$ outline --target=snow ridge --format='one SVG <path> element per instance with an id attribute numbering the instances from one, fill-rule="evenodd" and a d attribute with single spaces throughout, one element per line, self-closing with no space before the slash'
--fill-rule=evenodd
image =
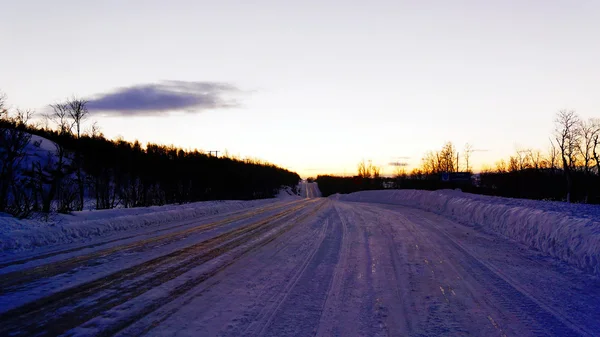
<path id="1" fill-rule="evenodd" d="M 569 205 L 565 203 L 527 200 L 483 196 L 448 190 L 438 191 L 406 190 L 368 191 L 358 192 L 347 195 L 336 195 L 331 197 L 344 201 L 384 203 L 415 207 L 440 214 L 466 224 L 478 225 L 503 235 L 534 248 L 546 254 L 560 259 L 570 264 L 600 276 L 600 207 L 587 205 Z"/>
<path id="2" fill-rule="evenodd" d="M 96 238 L 105 237 L 115 234 L 142 228 L 156 226 L 167 223 L 194 219 L 203 216 L 213 215 L 271 203 L 275 199 L 263 199 L 250 201 L 215 201 L 199 202 L 181 205 L 171 205 L 96 211 L 87 211 L 75 212 L 71 215 L 58 215 L 50 222 L 31 220 L 21 220 L 0 214 L 0 252 L 29 250 L 52 245 L 88 242 Z"/>

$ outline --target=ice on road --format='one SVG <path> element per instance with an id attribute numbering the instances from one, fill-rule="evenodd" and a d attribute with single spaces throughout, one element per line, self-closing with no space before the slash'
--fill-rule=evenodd
<path id="1" fill-rule="evenodd" d="M 316 184 L 307 184 L 301 188 L 301 198 L 280 200 L 236 212 L 203 218 L 177 226 L 152 227 L 134 240 L 108 240 L 52 253 L 0 260 L 0 336 L 43 335 L 264 336 L 591 336 L 600 334 L 600 284 L 597 277 L 496 234 L 483 231 L 481 227 L 461 224 L 436 214 L 404 206 L 340 201 L 320 197 Z"/>

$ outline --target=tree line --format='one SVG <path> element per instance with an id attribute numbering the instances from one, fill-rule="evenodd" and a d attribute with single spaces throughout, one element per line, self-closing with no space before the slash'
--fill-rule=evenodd
<path id="1" fill-rule="evenodd" d="M 502 159 L 495 163 L 495 167 L 484 167 L 479 174 L 473 174 L 472 166 L 470 162 L 473 152 L 480 151 L 468 143 L 460 154 L 453 142 L 446 142 L 438 151 L 429 151 L 422 157 L 420 165 L 408 172 L 402 164 L 397 166 L 392 178 L 383 178 L 379 175 L 366 174 L 364 161 L 358 164 L 358 173 L 355 177 L 319 176 L 316 180 L 324 196 L 336 193 L 349 193 L 363 190 L 385 188 L 420 189 L 430 190 L 459 188 L 467 192 L 509 197 L 552 200 L 600 204 L 600 118 L 582 119 L 574 110 L 561 110 L 556 114 L 554 122 L 555 128 L 550 136 L 548 149 L 544 151 L 538 149 L 520 148 L 506 160 Z M 459 175 L 461 179 L 451 179 Z"/>
<path id="2" fill-rule="evenodd" d="M 259 160 L 212 156 L 197 150 L 185 150 L 176 147 L 150 143 L 143 147 L 138 141 L 128 142 L 122 139 L 110 140 L 104 137 L 95 123 L 87 130 L 83 130 L 83 121 L 88 117 L 87 102 L 73 97 L 61 103 L 51 105 L 51 111 L 41 123 L 32 123 L 32 111 L 12 110 L 7 107 L 5 97 L 0 95 L 0 211 L 20 217 L 28 217 L 36 213 L 47 214 L 56 211 L 66 213 L 90 207 L 97 209 L 108 209 L 118 207 L 136 207 L 221 199 L 252 199 L 274 197 L 282 185 L 296 188 L 300 178 L 296 173 Z M 34 134 L 57 144 L 40 157 L 44 147 L 39 141 L 31 141 Z"/>
<path id="3" fill-rule="evenodd" d="M 537 149 L 520 149 L 506 160 L 501 160 L 496 163 L 494 168 L 486 168 L 481 171 L 481 186 L 503 196 L 556 200 L 563 200 L 569 202 L 592 203 L 596 204 L 600 203 L 600 118 L 583 119 L 573 110 L 560 110 L 556 115 L 554 122 L 555 128 L 550 138 L 548 149 L 545 151 Z"/>
<path id="4" fill-rule="evenodd" d="M 322 196 L 326 197 L 336 193 L 350 193 L 365 190 L 375 190 L 383 188 L 386 178 L 381 176 L 381 168 L 375 165 L 370 161 L 366 162 L 363 160 L 358 164 L 357 171 L 357 175 L 353 177 L 345 177 L 330 175 L 318 175 L 315 180 L 317 183 Z"/>

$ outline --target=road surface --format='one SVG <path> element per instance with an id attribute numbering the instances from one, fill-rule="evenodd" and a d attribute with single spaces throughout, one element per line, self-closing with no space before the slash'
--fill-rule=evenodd
<path id="1" fill-rule="evenodd" d="M 269 205 L 155 229 L 139 236 L 50 252 L 9 260 L 0 258 L 0 336 L 86 335 L 218 336 L 591 336 L 600 334 L 600 283 L 595 278 L 508 240 L 421 210 L 380 204 L 348 203 L 320 197 L 316 185 L 308 184 L 301 189 L 305 198 L 274 202 Z"/>

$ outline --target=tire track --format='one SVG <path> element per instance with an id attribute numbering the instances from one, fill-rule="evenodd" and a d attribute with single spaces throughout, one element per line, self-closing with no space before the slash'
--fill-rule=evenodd
<path id="1" fill-rule="evenodd" d="M 274 241 L 308 218 L 318 213 L 325 204 L 321 202 L 311 211 L 300 216 L 274 234 L 264 238 L 257 243 L 244 248 L 235 254 L 235 257 L 228 262 L 201 276 L 187 281 L 181 286 L 177 288 L 176 293 L 165 296 L 166 301 L 156 301 L 154 306 L 145 307 L 144 310 L 120 325 L 112 328 L 101 335 L 109 335 L 116 333 L 129 336 L 134 335 L 142 335 L 147 333 L 160 323 L 167 319 L 177 311 L 180 307 L 185 305 L 204 293 L 209 290 L 211 286 L 219 281 L 209 285 L 197 293 L 190 296 L 182 303 L 176 307 L 159 314 L 157 318 L 153 319 L 152 323 L 143 328 L 137 327 L 135 333 L 130 332 L 125 332 L 129 326 L 133 324 L 143 317 L 147 316 L 166 304 L 176 301 L 181 295 L 185 294 L 205 281 L 221 272 L 231 265 L 239 261 L 239 259 L 252 251 L 256 250 Z"/>
<path id="2" fill-rule="evenodd" d="M 283 303 L 287 298 L 292 289 L 296 285 L 321 246 L 326 235 L 326 232 L 329 227 L 329 221 L 327 221 L 326 225 L 322 228 L 312 249 L 296 272 L 282 290 L 276 293 L 268 299 L 267 304 L 254 319 L 256 320 L 246 328 L 243 333 L 244 336 L 256 336 L 263 335 L 268 326 L 272 322 L 273 318 Z"/>
<path id="3" fill-rule="evenodd" d="M 0 295 L 10 292 L 18 291 L 22 287 L 38 279 L 47 278 L 81 267 L 89 265 L 95 265 L 93 260 L 102 258 L 103 259 L 112 254 L 132 252 L 141 252 L 158 244 L 162 245 L 174 242 L 191 235 L 211 230 L 221 226 L 253 217 L 263 213 L 287 207 L 298 203 L 305 204 L 302 202 L 295 201 L 286 204 L 269 207 L 218 221 L 205 224 L 185 230 L 173 233 L 170 233 L 124 245 L 109 248 L 84 255 L 78 256 L 55 262 L 34 267 L 29 269 L 21 270 L 0 275 Z M 192 221 L 180 226 L 192 225 L 196 221 Z M 285 210 L 279 214 L 288 212 Z M 295 206 L 294 209 L 300 206 Z"/>
<path id="4" fill-rule="evenodd" d="M 411 300 L 409 292 L 409 278 L 404 268 L 407 264 L 406 258 L 399 254 L 397 245 L 394 240 L 395 236 L 391 228 L 380 223 L 380 229 L 384 235 L 385 242 L 387 245 L 388 253 L 390 258 L 391 274 L 387 277 L 389 286 L 393 291 L 393 296 L 395 297 L 397 305 L 397 311 L 392 311 L 402 313 L 401 317 L 390 320 L 393 325 L 391 327 L 393 332 L 400 335 L 407 335 L 415 328 L 411 318 L 411 313 L 409 309 L 409 304 Z M 404 249 L 404 256 L 408 256 L 405 244 L 400 247 Z"/>
<path id="5" fill-rule="evenodd" d="M 319 203 L 314 209 L 301 215 L 289 222 L 284 223 L 283 227 L 279 229 L 274 233 L 266 237 L 260 238 L 255 242 L 251 242 L 247 247 L 241 247 L 241 251 L 229 251 L 225 253 L 231 253 L 235 256 L 230 260 L 201 275 L 188 280 L 184 284 L 178 286 L 167 295 L 159 299 L 154 299 L 151 305 L 145 305 L 142 310 L 106 330 L 102 331 L 98 336 L 111 336 L 120 332 L 139 320 L 155 311 L 166 304 L 173 302 L 199 285 L 220 273 L 228 267 L 238 261 L 243 256 L 272 242 L 284 234 L 309 217 L 319 212 L 325 203 Z M 162 314 L 160 319 L 155 320 L 152 325 L 147 327 L 140 334 L 144 334 L 151 330 L 155 325 L 166 319 L 177 310 L 171 310 L 167 315 Z M 187 299 L 189 301 L 205 292 L 209 289 L 210 285 L 198 294 Z M 220 257 L 225 254 L 219 254 Z"/>
<path id="6" fill-rule="evenodd" d="M 327 292 L 327 296 L 321 309 L 321 314 L 316 335 L 319 336 L 329 336 L 333 335 L 333 330 L 331 326 L 326 326 L 324 322 L 331 322 L 334 316 L 332 312 L 337 308 L 341 307 L 342 303 L 341 301 L 343 282 L 343 273 L 347 270 L 350 245 L 348 235 L 349 227 L 347 221 L 343 219 L 338 208 L 338 203 L 334 203 L 334 210 L 342 226 L 341 245 L 339 253 L 340 257 Z M 329 307 L 329 311 L 325 310 Z"/>
<path id="7" fill-rule="evenodd" d="M 140 235 L 150 235 L 187 226 L 217 217 L 227 216 L 228 218 L 216 221 L 217 222 L 227 221 L 225 224 L 230 222 L 226 220 L 233 219 L 240 220 L 251 217 L 258 214 L 289 206 L 293 204 L 302 202 L 302 200 L 297 200 L 278 204 L 265 206 L 254 209 L 244 209 L 228 213 L 212 215 L 201 219 L 172 221 L 179 224 L 167 227 L 162 226 L 158 229 L 152 231 L 144 232 Z M 71 253 L 87 249 L 94 248 L 116 242 L 123 241 L 137 237 L 137 234 L 100 242 L 99 242 L 88 245 L 54 251 L 28 257 L 24 259 L 14 260 L 0 263 L 0 269 L 15 265 L 19 265 L 34 261 L 48 258 L 59 255 Z M 164 235 L 165 238 L 170 234 L 175 235 L 181 232 L 176 232 Z M 118 249 L 118 248 L 123 246 L 112 247 Z M 159 237 L 147 239 L 151 240 Z M 203 225 L 207 225 L 212 223 L 202 224 Z M 231 216 L 237 216 L 234 218 Z"/>
<path id="8" fill-rule="evenodd" d="M 185 320 L 185 324 L 178 324 L 179 328 L 187 327 L 193 331 L 203 331 L 197 335 L 216 336 L 240 336 L 250 322 L 250 318 L 256 316 L 270 297 L 288 282 L 314 246 L 314 240 L 321 231 L 321 227 L 314 225 L 323 220 L 323 206 L 328 207 L 325 203 L 318 206 L 286 225 L 291 227 L 272 241 L 237 259 L 235 263 L 205 282 L 199 284 L 179 298 L 170 302 L 118 332 L 115 336 L 164 335 L 172 335 L 173 331 L 166 332 L 161 329 L 170 326 L 170 320 L 179 320 L 182 315 L 186 315 L 191 310 L 199 316 Z M 226 298 L 233 298 L 235 305 L 223 309 L 222 305 Z M 223 326 L 221 331 L 211 331 L 210 325 Z M 197 274 L 204 271 L 204 266 L 191 272 Z M 270 284 L 265 284 L 264 278 L 269 279 Z M 250 312 L 241 310 L 241 308 L 249 308 Z M 209 265 L 214 265 L 218 261 L 211 261 Z M 248 295 L 255 301 L 249 301 Z M 229 290 L 218 290 L 224 287 Z M 126 306 L 122 310 L 129 310 Z M 276 288 L 271 285 L 278 284 Z"/>
<path id="9" fill-rule="evenodd" d="M 592 332 L 585 331 L 569 320 L 569 319 L 545 304 L 516 283 L 492 264 L 479 259 L 476 255 L 463 245 L 455 240 L 444 230 L 428 219 L 423 218 L 428 224 L 459 251 L 460 251 L 472 261 L 470 265 L 479 270 L 484 274 L 490 275 L 496 288 L 493 292 L 500 298 L 506 298 L 506 293 L 515 293 L 519 299 L 517 302 L 521 304 L 517 307 L 524 307 L 528 313 L 533 313 L 535 317 L 533 317 L 545 330 L 550 328 L 553 334 L 557 334 L 563 336 L 578 334 L 584 336 L 593 336 Z M 515 313 L 518 312 L 514 309 Z M 495 325 L 492 319 L 492 323 Z"/>
<path id="10" fill-rule="evenodd" d="M 470 333 L 464 328 L 472 323 L 464 321 L 461 315 L 462 310 L 449 302 L 440 285 L 441 280 L 453 280 L 464 276 L 450 263 L 445 263 L 444 268 L 449 268 L 453 275 L 448 275 L 447 269 L 438 270 L 433 261 L 449 260 L 439 248 L 444 246 L 432 241 L 430 236 L 421 231 L 418 225 L 405 218 L 402 214 L 396 213 L 366 204 L 360 204 L 362 214 L 371 214 L 373 221 L 379 224 L 382 229 L 387 227 L 388 238 L 387 243 L 392 259 L 393 267 L 400 280 L 404 280 L 404 288 L 399 283 L 396 289 L 399 297 L 404 299 L 402 307 L 407 315 L 405 327 L 412 333 L 428 335 L 462 335 Z M 392 220 L 394 218 L 404 219 L 400 225 Z M 395 247 L 401 246 L 404 257 Z M 394 217 L 385 216 L 386 212 Z M 472 293 L 478 293 L 473 288 Z M 486 319 L 484 324 L 489 324 Z M 397 271 L 400 266 L 401 272 Z M 402 264 L 402 260 L 407 262 Z M 402 229 L 407 231 L 398 231 Z"/>
<path id="11" fill-rule="evenodd" d="M 293 218 L 296 213 L 314 203 L 309 201 L 264 220 L 259 221 L 226 233 L 200 243 L 154 259 L 133 267 L 122 270 L 97 280 L 80 285 L 54 294 L 12 310 L 0 315 L 0 334 L 11 332 L 17 332 L 28 335 L 35 334 L 59 334 L 92 318 L 98 314 L 142 294 L 152 288 L 170 280 L 197 266 L 226 253 L 231 250 L 275 228 L 285 221 Z M 72 305 L 76 306 L 76 316 L 73 311 Z"/>
<path id="12" fill-rule="evenodd" d="M 435 311 L 431 312 L 429 316 L 425 327 L 427 332 L 435 327 L 435 333 L 439 333 L 439 331 L 445 331 L 450 328 L 456 334 L 464 334 L 469 332 L 464 330 L 464 326 L 473 325 L 473 322 L 466 322 L 464 317 L 461 317 L 460 312 L 466 309 L 460 306 L 456 306 L 454 301 L 451 303 L 445 293 L 444 285 L 459 279 L 460 285 L 466 288 L 471 295 L 478 308 L 482 306 L 475 294 L 481 294 L 481 289 L 476 289 L 467 279 L 472 276 L 469 270 L 458 270 L 456 265 L 450 261 L 462 261 L 461 258 L 451 259 L 446 252 L 442 251 L 440 247 L 447 247 L 447 245 L 440 244 L 433 239 L 431 234 L 426 232 L 415 222 L 402 215 L 403 222 L 403 227 L 408 230 L 415 239 L 415 246 L 417 242 L 421 243 L 420 247 L 413 250 L 417 261 L 424 261 L 425 264 L 424 269 L 431 272 L 432 283 L 436 286 L 433 292 L 437 292 L 437 297 L 441 299 L 438 304 L 434 305 Z M 491 327 L 487 318 L 484 320 L 478 317 L 477 325 L 480 330 L 476 333 L 489 334 Z M 482 280 L 477 280 L 477 285 L 484 286 L 485 291 L 489 290 L 489 285 Z M 436 266 L 437 261 L 446 262 L 444 266 L 441 270 Z M 452 324 L 448 327 L 448 317 L 453 317 Z M 438 315 L 443 314 L 447 318 L 440 320 Z M 418 275 L 418 271 L 415 267 L 413 275 Z M 484 315 L 489 318 L 489 312 Z M 398 218 L 401 215 L 395 214 Z M 494 306 L 498 302 L 493 302 Z"/>
<path id="13" fill-rule="evenodd" d="M 326 224 L 309 254 L 285 286 L 268 300 L 266 305 L 250 325 L 240 334 L 244 336 L 280 336 L 289 335 L 308 336 L 316 334 L 326 300 L 332 284 L 335 266 L 339 261 L 339 256 L 341 245 L 340 224 L 329 215 Z M 331 205 L 331 201 L 327 201 L 327 205 Z"/>
<path id="14" fill-rule="evenodd" d="M 502 307 L 501 312 L 517 318 L 523 324 L 528 327 L 533 335 L 558 335 L 563 336 L 588 335 L 588 333 L 579 328 L 565 317 L 547 306 L 540 300 L 531 295 L 516 283 L 509 280 L 494 266 L 478 258 L 464 246 L 455 240 L 445 231 L 432 221 L 417 214 L 408 209 L 403 208 L 402 211 L 418 218 L 420 222 L 430 225 L 426 227 L 420 226 L 396 211 L 385 210 L 397 217 L 403 216 L 405 227 L 423 242 L 428 242 L 430 250 L 435 256 L 435 261 L 449 260 L 448 251 L 442 252 L 440 247 L 454 246 L 454 252 L 458 252 L 461 256 L 456 256 L 453 260 L 460 261 L 459 266 L 452 263 L 446 264 L 463 282 L 475 295 L 478 291 L 467 282 L 467 277 L 472 279 L 485 288 L 491 298 Z M 496 329 L 501 329 L 489 314 L 488 319 Z M 459 271 L 457 267 L 464 268 L 463 272 Z"/>
<path id="15" fill-rule="evenodd" d="M 48 258 L 59 255 L 71 253 L 87 249 L 95 248 L 101 246 L 120 241 L 123 241 L 137 237 L 137 235 L 132 235 L 106 241 L 98 242 L 93 244 L 55 251 L 32 256 L 22 259 L 8 261 L 6 262 L 0 263 L 0 269 L 15 265 L 21 265 L 29 262 Z M 302 201 L 293 201 L 274 205 L 269 205 L 250 210 L 244 209 L 224 214 L 212 215 L 201 220 L 205 220 L 216 217 L 227 216 L 232 216 L 243 213 L 239 219 L 243 219 L 245 217 L 249 217 L 278 208 L 285 207 Z M 180 224 L 168 227 L 161 226 L 161 228 L 153 231 L 145 232 L 141 235 L 150 235 L 190 225 L 200 221 L 196 220 L 186 221 L 184 219 L 184 223 L 180 223 L 183 221 L 173 221 Z"/>

